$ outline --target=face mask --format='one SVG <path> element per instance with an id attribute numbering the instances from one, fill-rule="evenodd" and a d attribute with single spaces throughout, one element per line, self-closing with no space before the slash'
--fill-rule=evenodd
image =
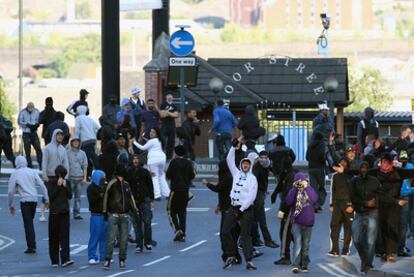
<path id="1" fill-rule="evenodd" d="M 270 160 L 267 158 L 264 159 L 260 158 L 259 157 L 259 162 L 262 167 L 266 168 L 270 166 Z"/>
<path id="2" fill-rule="evenodd" d="M 393 166 L 392 162 L 386 161 L 387 160 L 382 160 L 380 163 L 380 171 L 383 173 L 388 173 L 392 171 L 393 171 Z"/>

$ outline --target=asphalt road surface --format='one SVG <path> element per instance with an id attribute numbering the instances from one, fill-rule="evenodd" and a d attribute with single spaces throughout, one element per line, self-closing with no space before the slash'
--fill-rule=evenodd
<path id="1" fill-rule="evenodd" d="M 87 199 L 85 195 L 86 187 L 82 189 L 82 214 L 84 220 L 71 220 L 70 231 L 71 257 L 76 263 L 68 268 L 51 268 L 48 252 L 48 224 L 39 222 L 39 212 L 36 216 L 35 223 L 37 246 L 37 253 L 33 255 L 22 254 L 26 247 L 22 220 L 20 210 L 13 216 L 8 212 L 7 203 L 7 179 L 0 179 L 0 276 L 52 276 L 56 277 L 71 276 L 99 276 L 103 277 L 128 276 L 249 276 L 292 276 L 291 266 L 276 266 L 272 262 L 279 258 L 280 249 L 261 248 L 264 255 L 254 260 L 259 270 L 253 272 L 245 270 L 245 265 L 234 266 L 227 270 L 222 269 L 223 264 L 220 257 L 221 253 L 218 233 L 219 229 L 220 216 L 213 214 L 217 201 L 217 195 L 206 188 L 201 184 L 196 184 L 196 188 L 191 189 L 195 196 L 194 200 L 190 203 L 187 220 L 187 241 L 183 243 L 172 242 L 174 235 L 168 221 L 166 210 L 166 201 L 156 202 L 153 221 L 153 239 L 159 243 L 152 251 L 138 254 L 134 253 L 135 245 L 131 243 L 128 248 L 127 268 L 123 270 L 119 269 L 116 255 L 109 271 L 103 271 L 102 264 L 90 266 L 87 259 L 87 245 L 89 237 L 89 216 Z M 329 231 L 330 214 L 325 210 L 322 214 L 318 214 L 316 224 L 313 230 L 310 256 L 311 260 L 310 271 L 306 276 L 339 276 L 345 277 L 359 276 L 356 272 L 350 271 L 344 268 L 340 258 L 331 258 L 326 255 L 330 248 Z M 279 225 L 277 214 L 279 203 L 271 206 L 269 196 L 266 200 L 268 225 L 274 240 L 280 244 L 278 235 Z M 15 207 L 19 208 L 18 197 L 15 197 Z M 270 186 L 269 190 L 273 190 L 274 186 Z M 351 253 L 355 256 L 355 248 Z"/>

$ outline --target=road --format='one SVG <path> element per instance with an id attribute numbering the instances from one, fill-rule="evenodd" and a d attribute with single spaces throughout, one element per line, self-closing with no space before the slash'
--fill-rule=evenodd
<path id="1" fill-rule="evenodd" d="M 138 254 L 134 253 L 134 245 L 130 244 L 128 248 L 127 269 L 119 270 L 116 255 L 109 271 L 104 271 L 101 265 L 90 266 L 87 262 L 87 246 L 89 235 L 89 214 L 87 210 L 87 200 L 85 196 L 86 187 L 83 187 L 82 198 L 82 215 L 85 219 L 80 221 L 71 220 L 70 230 L 71 256 L 76 263 L 72 266 L 64 269 L 60 268 L 51 268 L 48 254 L 47 223 L 40 223 L 36 214 L 35 226 L 38 252 L 34 255 L 22 254 L 26 247 L 20 210 L 15 216 L 10 215 L 7 208 L 7 188 L 5 179 L 0 179 L 0 276 L 80 276 L 100 276 L 104 277 L 127 276 L 249 276 L 253 274 L 261 276 L 292 276 L 289 266 L 274 266 L 273 261 L 279 257 L 279 249 L 264 248 L 260 250 L 265 254 L 254 261 L 258 268 L 256 272 L 246 271 L 244 265 L 234 266 L 226 271 L 222 269 L 220 243 L 218 234 L 220 217 L 214 214 L 214 208 L 217 202 L 217 197 L 215 193 L 211 192 L 201 184 L 196 184 L 196 188 L 191 190 L 195 196 L 194 200 L 190 203 L 187 221 L 187 241 L 183 243 L 173 242 L 173 233 L 170 227 L 166 213 L 166 201 L 156 202 L 153 221 L 153 237 L 158 243 L 151 253 L 147 252 Z M 357 272 L 350 272 L 341 267 L 341 259 L 326 256 L 330 246 L 329 233 L 329 225 L 330 215 L 326 212 L 317 215 L 311 245 L 311 260 L 309 276 L 344 276 L 348 277 L 357 276 Z M 268 225 L 275 241 L 280 242 L 278 237 L 279 221 L 276 216 L 279 203 L 271 206 L 269 196 L 266 203 Z M 18 201 L 17 196 L 14 203 L 18 208 Z M 269 190 L 273 190 L 274 186 L 270 186 Z M 351 251 L 355 255 L 355 248 Z"/>

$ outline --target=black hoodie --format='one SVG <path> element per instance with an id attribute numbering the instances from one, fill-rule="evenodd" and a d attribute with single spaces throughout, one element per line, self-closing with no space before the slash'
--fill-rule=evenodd
<path id="1" fill-rule="evenodd" d="M 127 177 L 126 179 L 130 187 L 136 203 L 137 204 L 143 203 L 147 199 L 154 200 L 153 184 L 151 174 L 148 170 L 139 165 L 138 167 L 132 166 L 129 167 L 127 173 Z"/>
<path id="2" fill-rule="evenodd" d="M 326 161 L 325 148 L 325 144 L 323 139 L 323 135 L 320 133 L 316 133 L 314 139 L 310 144 L 308 150 L 307 148 L 306 158 L 309 163 L 308 165 L 309 169 L 321 169 L 325 167 Z"/>
<path id="3" fill-rule="evenodd" d="M 260 126 L 260 122 L 259 122 L 255 108 L 251 105 L 248 105 L 245 109 L 245 113 L 241 118 L 237 126 L 243 133 L 245 141 L 246 140 L 255 140 L 261 136 L 265 135 L 265 129 L 261 127 Z"/>

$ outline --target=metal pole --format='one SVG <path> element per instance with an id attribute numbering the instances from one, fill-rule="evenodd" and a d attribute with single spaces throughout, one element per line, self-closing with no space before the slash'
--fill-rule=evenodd
<path id="1" fill-rule="evenodd" d="M 181 123 L 182 125 L 184 121 L 185 109 L 185 97 L 184 93 L 185 79 L 185 74 L 184 67 L 180 67 L 180 105 L 180 111 Z"/>
<path id="2" fill-rule="evenodd" d="M 132 65 L 133 69 L 136 69 L 136 36 L 135 27 L 132 27 L 133 38 L 132 41 Z"/>
<path id="3" fill-rule="evenodd" d="M 19 105 L 19 111 L 22 109 L 23 105 L 23 0 L 19 0 L 19 51 L 18 55 L 19 61 L 19 95 L 18 99 Z"/>
<path id="4" fill-rule="evenodd" d="M 299 153 L 297 151 L 297 143 L 296 126 L 296 119 L 297 121 L 296 114 L 296 109 L 293 109 L 292 114 L 292 125 L 293 131 L 292 129 L 293 141 L 293 149 L 295 153 Z"/>

